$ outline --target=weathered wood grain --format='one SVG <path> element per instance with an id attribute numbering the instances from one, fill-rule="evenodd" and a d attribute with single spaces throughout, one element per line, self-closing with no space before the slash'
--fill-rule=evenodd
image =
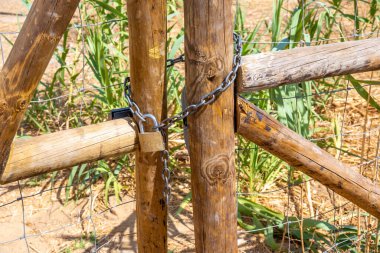
<path id="1" fill-rule="evenodd" d="M 322 78 L 376 70 L 380 69 L 380 39 L 368 39 L 362 40 L 307 47 L 301 47 L 293 49 L 274 52 L 261 53 L 242 57 L 242 70 L 238 85 L 238 92 L 240 93 L 256 91 L 304 81 L 313 80 Z"/>
<path id="2" fill-rule="evenodd" d="M 314 144 L 284 126 L 265 112 L 242 98 L 239 98 L 237 108 L 237 130 L 238 134 L 255 143 L 259 146 L 278 157 L 292 166 L 301 171 L 325 185 L 330 189 L 344 197 L 376 217 L 380 219 L 380 186 L 349 167 L 341 163 L 332 156 Z"/>
<path id="3" fill-rule="evenodd" d="M 147 0 L 149 1 L 127 0 L 127 8 L 129 25 L 130 69 L 132 93 L 132 97 L 139 106 L 142 112 L 153 114 L 159 122 L 166 118 L 166 86 L 165 82 L 166 64 L 166 0 Z M 140 151 L 136 151 L 136 189 L 137 223 L 138 252 L 167 253 L 167 206 L 163 196 L 164 182 L 161 174 L 163 166 L 161 159 L 161 152 L 144 153 Z M 152 121 L 148 122 L 152 127 Z M 149 130 L 146 124 L 146 130 Z"/>
<path id="4" fill-rule="evenodd" d="M 66 29 L 80 0 L 35 0 L 10 53 L 0 73 L 0 174 L 2 174 L 8 159 L 11 144 L 14 138 L 25 111 L 38 84 L 62 35 Z"/>
<path id="5" fill-rule="evenodd" d="M 220 96 L 216 101 L 189 117 L 189 146 L 192 175 L 192 196 L 194 215 L 195 240 L 196 252 L 237 252 L 237 221 L 234 152 L 234 103 L 233 86 Z M 232 37 L 233 19 L 231 11 L 231 0 L 185 0 L 184 5 L 185 27 L 186 88 L 187 104 L 192 104 L 199 101 L 201 97 L 217 87 L 231 70 L 232 66 Z"/>
<path id="6" fill-rule="evenodd" d="M 137 130 L 135 125 L 131 119 L 125 118 L 82 127 L 74 129 L 66 130 L 27 139 L 17 139 L 13 142 L 8 162 L 4 171 L 0 178 L 0 183 L 3 184 L 53 171 L 69 168 L 78 164 L 90 162 L 131 152 L 138 148 Z"/>

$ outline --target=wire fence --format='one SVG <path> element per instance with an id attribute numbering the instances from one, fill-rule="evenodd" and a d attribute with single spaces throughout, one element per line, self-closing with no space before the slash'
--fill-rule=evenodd
<path id="1" fill-rule="evenodd" d="M 0 211 L 19 204 L 21 208 L 22 231 L 20 236 L 5 240 L 0 239 L 0 247 L 16 242 L 24 241 L 26 252 L 37 251 L 31 248 L 30 240 L 64 231 L 71 227 L 83 224 L 88 221 L 93 239 L 89 248 L 91 252 L 97 252 L 105 248 L 114 239 L 97 233 L 98 229 L 97 218 L 121 208 L 134 203 L 133 196 L 124 196 L 127 200 L 95 211 L 95 202 L 98 201 L 97 192 L 93 189 L 99 185 L 92 177 L 68 185 L 65 177 L 59 182 L 53 182 L 49 188 L 45 186 L 33 193 L 29 193 L 31 189 L 27 185 L 25 180 L 17 183 L 18 196 L 11 199 L 8 195 L 16 191 L 7 186 L 1 186 L 0 191 Z M 280 203 L 285 205 L 285 217 L 283 221 L 274 225 L 268 224 L 261 228 L 238 230 L 239 235 L 265 232 L 282 227 L 287 241 L 288 252 L 292 251 L 292 244 L 300 244 L 291 235 L 291 224 L 298 224 L 313 219 L 324 221 L 333 213 L 331 223 L 342 229 L 344 220 L 350 218 L 349 224 L 353 224 L 359 216 L 363 216 L 367 225 L 377 223 L 366 214 L 357 214 L 347 211 L 356 207 L 350 202 L 344 201 L 333 194 L 323 201 L 330 203 L 330 208 L 325 207 L 319 212 L 309 210 L 309 216 L 303 216 L 305 207 L 301 200 L 304 199 L 303 191 L 308 191 L 306 195 L 318 197 L 307 189 L 311 185 L 321 191 L 323 186 L 311 179 L 294 180 L 294 176 L 288 173 L 289 168 L 283 164 L 282 175 L 287 174 L 289 178 L 277 180 L 278 185 L 273 184 L 262 190 L 254 191 L 243 187 L 248 177 L 241 172 L 238 173 L 237 179 L 238 189 L 236 193 L 238 197 L 246 197 L 256 200 L 266 199 L 264 204 L 275 205 L 267 199 L 271 197 L 275 200 L 287 198 Z M 325 134 L 321 137 L 311 137 L 307 139 L 316 142 L 340 138 L 337 149 L 342 151 L 345 143 L 351 143 L 357 141 L 356 145 L 361 145 L 362 149 L 355 147 L 353 152 L 336 152 L 336 157 L 341 160 L 344 153 L 348 157 L 353 157 L 360 160 L 354 160 L 353 166 L 360 168 L 372 166 L 375 171 L 375 175 L 373 180 L 377 180 L 379 165 L 379 140 L 380 126 L 372 125 L 368 126 L 368 117 L 357 127 L 348 129 L 352 124 L 347 123 L 348 105 L 348 99 L 356 88 L 347 86 L 343 88 L 324 90 L 301 95 L 282 97 L 283 100 L 294 100 L 308 98 L 318 98 L 322 96 L 330 97 L 342 95 L 345 102 L 340 128 L 341 133 Z M 84 196 L 89 200 L 86 206 L 88 215 L 82 216 L 78 215 L 74 221 L 52 228 L 32 233 L 28 232 L 29 223 L 25 205 L 25 201 L 41 197 L 46 193 L 60 195 L 64 192 L 79 186 L 81 186 L 88 190 Z M 112 87 L 122 89 L 123 82 L 100 86 L 96 83 L 89 83 L 86 77 L 86 39 L 84 29 L 90 29 L 107 24 L 125 22 L 127 19 L 114 19 L 96 23 L 83 23 L 82 12 L 78 8 L 78 16 L 81 22 L 73 24 L 67 29 L 80 31 L 81 55 L 82 64 L 80 72 L 82 76 L 79 80 L 80 85 L 74 89 L 63 90 L 62 95 L 50 97 L 38 97 L 32 100 L 30 106 L 72 98 L 79 98 L 80 118 L 82 120 L 82 112 L 85 108 L 86 95 L 90 99 L 98 93 Z M 333 242 L 331 246 L 321 245 L 325 252 L 332 252 L 345 245 L 355 245 L 369 235 L 378 235 L 377 225 L 373 227 L 355 235 L 345 237 L 345 239 Z M 348 35 L 334 38 L 315 40 L 309 42 L 316 44 L 360 38 L 378 37 L 378 32 Z M 4 43 L 3 38 L 9 35 L 17 35 L 19 31 L 0 31 L 0 43 L 2 62 L 5 63 Z M 238 156 L 237 163 L 240 172 L 242 164 L 240 158 L 242 152 L 260 151 L 258 147 L 240 147 L 235 150 Z M 247 44 L 255 44 L 276 45 L 280 43 L 291 44 L 297 44 L 301 42 L 281 41 L 246 41 Z M 182 201 L 186 191 L 178 195 L 177 203 L 170 204 L 170 210 L 174 213 L 184 206 Z M 300 194 L 299 199 L 301 206 L 301 216 L 292 216 L 295 212 L 296 201 L 293 199 L 295 194 Z M 272 101 L 270 97 L 250 97 L 252 102 Z M 338 229 L 329 232 L 336 240 L 342 230 Z M 183 235 L 188 239 L 192 237 L 193 230 L 188 233 L 179 233 L 172 238 L 174 239 L 178 234 Z M 367 145 L 371 152 L 363 153 L 363 145 Z M 363 88 L 373 89 L 372 84 L 363 84 Z M 132 232 L 123 236 L 134 236 L 136 232 Z M 279 198 L 272 197 L 281 193 Z M 297 220 L 290 220 L 291 216 Z M 190 213 L 187 218 L 191 218 L 191 212 Z M 365 113 L 368 113 L 368 105 Z M 27 187 L 28 193 L 24 193 Z M 323 189 L 329 194 L 329 190 Z M 64 104 L 61 109 L 68 105 Z M 253 218 L 241 216 L 248 219 Z M 313 209 L 313 205 L 308 209 Z M 358 227 L 362 226 L 359 222 Z"/>

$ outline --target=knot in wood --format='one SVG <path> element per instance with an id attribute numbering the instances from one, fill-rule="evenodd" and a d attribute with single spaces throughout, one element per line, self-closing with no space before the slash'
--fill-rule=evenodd
<path id="1" fill-rule="evenodd" d="M 4 101 L 0 101 L 0 115 L 1 115 L 6 111 L 7 107 L 7 103 Z"/>
<path id="2" fill-rule="evenodd" d="M 195 51 L 195 61 L 199 64 L 203 64 L 207 62 L 207 58 L 206 54 L 204 54 L 201 50 L 197 49 L 193 50 Z"/>
<path id="3" fill-rule="evenodd" d="M 208 65 L 206 71 L 206 75 L 208 80 L 211 80 L 215 78 L 218 74 L 222 74 L 223 70 L 223 62 L 221 58 L 219 57 L 214 57 L 210 59 L 209 59 L 207 63 Z"/>
<path id="4" fill-rule="evenodd" d="M 215 185 L 218 183 L 225 183 L 230 177 L 231 158 L 224 154 L 219 154 L 210 159 L 207 162 L 206 161 L 202 167 L 201 174 L 204 179 L 211 185 Z"/>
<path id="5" fill-rule="evenodd" d="M 16 109 L 17 113 L 18 112 L 26 110 L 27 106 L 27 102 L 26 99 L 20 98 L 22 99 L 17 100 Z"/>
<path id="6" fill-rule="evenodd" d="M 53 32 L 49 33 L 51 34 L 45 33 L 41 34 L 42 39 L 44 39 L 44 40 L 49 42 L 50 43 L 57 43 L 59 42 L 61 37 L 59 36 Z"/>

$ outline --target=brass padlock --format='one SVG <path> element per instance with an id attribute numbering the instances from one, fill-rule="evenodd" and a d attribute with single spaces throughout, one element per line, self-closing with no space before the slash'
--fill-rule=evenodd
<path id="1" fill-rule="evenodd" d="M 165 150 L 164 140 L 162 135 L 160 131 L 159 132 L 157 127 L 158 125 L 156 118 L 153 115 L 149 114 L 144 114 L 144 119 L 149 118 L 153 121 L 155 130 L 152 132 L 145 132 L 142 120 L 138 121 L 139 129 L 140 131 L 138 135 L 139 137 L 139 141 L 140 151 L 143 152 L 156 152 Z"/>

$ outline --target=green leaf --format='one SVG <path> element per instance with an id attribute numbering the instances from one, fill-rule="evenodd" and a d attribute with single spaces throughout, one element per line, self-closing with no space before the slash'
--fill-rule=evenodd
<path id="1" fill-rule="evenodd" d="M 127 19 L 127 16 L 122 13 L 116 9 L 106 3 L 103 2 L 105 1 L 97 0 L 91 0 L 96 3 L 101 7 L 109 11 L 115 15 L 116 15 L 122 18 Z"/>
<path id="2" fill-rule="evenodd" d="M 322 221 L 308 218 L 305 219 L 303 219 L 303 223 L 302 221 L 304 231 L 305 230 L 312 230 L 321 229 L 329 232 L 331 231 L 335 231 L 336 229 L 336 227 L 327 222 Z M 300 220 L 296 217 L 288 217 L 288 219 L 290 222 L 290 228 L 291 226 L 294 230 L 295 229 L 299 228 L 299 224 Z"/>
<path id="3" fill-rule="evenodd" d="M 66 205 L 69 199 L 70 195 L 71 186 L 73 186 L 75 175 L 76 177 L 76 173 L 78 169 L 78 166 L 74 166 L 71 171 L 69 176 L 67 185 L 66 186 L 66 196 L 65 203 Z"/>
<path id="4" fill-rule="evenodd" d="M 360 84 L 355 78 L 350 75 L 347 75 L 348 79 L 352 84 L 355 89 L 361 97 L 362 97 L 367 101 L 369 101 L 369 104 L 380 112 L 380 105 L 376 102 L 372 96 L 370 96 L 366 90 Z"/>
<path id="5" fill-rule="evenodd" d="M 181 203 L 175 214 L 177 215 L 181 215 L 180 214 L 191 201 L 192 197 L 192 193 L 191 192 L 187 194 L 184 199 Z"/>

